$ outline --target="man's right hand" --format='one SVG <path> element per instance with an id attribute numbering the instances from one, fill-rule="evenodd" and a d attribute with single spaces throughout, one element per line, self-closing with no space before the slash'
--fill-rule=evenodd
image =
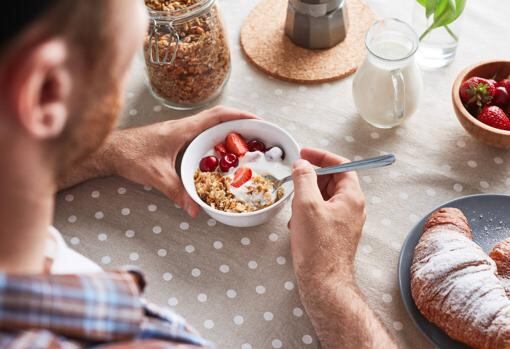
<path id="1" fill-rule="evenodd" d="M 349 161 L 332 153 L 314 149 L 306 148 L 301 151 L 302 160 L 298 160 L 294 165 L 293 174 L 295 193 L 292 205 L 292 216 L 290 221 L 291 239 L 291 247 L 294 267 L 300 288 L 307 289 L 317 287 L 316 281 L 342 278 L 342 282 L 353 281 L 353 268 L 354 258 L 365 219 L 365 212 L 364 195 L 361 190 L 356 173 L 351 172 L 317 177 L 311 164 L 321 167 L 331 166 Z"/>

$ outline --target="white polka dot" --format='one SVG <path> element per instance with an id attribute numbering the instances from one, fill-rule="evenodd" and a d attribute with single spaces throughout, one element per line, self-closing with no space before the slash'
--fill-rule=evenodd
<path id="1" fill-rule="evenodd" d="M 282 341 L 278 339 L 274 339 L 272 342 L 272 347 L 276 349 L 282 348 Z"/>
<path id="2" fill-rule="evenodd" d="M 309 335 L 304 335 L 302 338 L 302 342 L 307 345 L 312 344 L 313 340 L 313 338 Z"/>
<path id="3" fill-rule="evenodd" d="M 244 322 L 244 318 L 242 316 L 238 315 L 236 315 L 235 317 L 234 315 L 233 321 L 237 326 L 238 324 L 238 326 L 243 324 Z"/>
<path id="4" fill-rule="evenodd" d="M 179 226 L 181 230 L 188 230 L 190 226 L 189 223 L 185 222 L 180 223 L 180 226 Z"/>
<path id="5" fill-rule="evenodd" d="M 345 142 L 346 141 L 350 143 L 354 142 L 354 138 L 351 136 L 346 136 L 345 138 Z"/>
<path id="6" fill-rule="evenodd" d="M 253 349 L 252 345 L 248 343 L 245 343 L 241 345 L 241 349 Z"/>
<path id="7" fill-rule="evenodd" d="M 193 270 L 192 268 L 191 275 L 194 277 L 198 277 L 202 274 L 201 273 L 200 269 L 196 268 L 194 268 Z"/>
<path id="8" fill-rule="evenodd" d="M 382 201 L 379 197 L 375 196 L 373 196 L 370 198 L 370 202 L 373 204 L 378 204 L 382 202 Z"/>
<path id="9" fill-rule="evenodd" d="M 264 286 L 260 285 L 255 287 L 257 288 L 255 289 L 257 294 L 264 294 L 266 292 L 266 288 Z"/>
<path id="10" fill-rule="evenodd" d="M 371 138 L 374 139 L 379 139 L 380 137 L 379 133 L 376 132 L 372 132 L 370 135 Z"/>
<path id="11" fill-rule="evenodd" d="M 285 114 L 290 112 L 290 107 L 286 106 L 282 106 L 281 109 L 282 113 L 283 113 Z"/>
<path id="12" fill-rule="evenodd" d="M 107 239 L 107 234 L 103 233 L 99 233 L 101 234 L 98 234 L 98 240 L 101 241 L 106 241 Z"/>
<path id="13" fill-rule="evenodd" d="M 390 226 L 392 223 L 390 219 L 386 218 L 385 218 L 381 220 L 381 223 L 385 226 Z"/>
<path id="14" fill-rule="evenodd" d="M 393 321 L 393 326 L 395 330 L 400 331 L 403 329 L 403 324 L 401 322 L 397 321 L 395 321 L 394 323 Z"/>
<path id="15" fill-rule="evenodd" d="M 382 298 L 383 302 L 388 303 L 392 302 L 392 298 L 393 299 L 391 295 L 389 294 L 383 294 Z"/>
<path id="16" fill-rule="evenodd" d="M 294 289 L 294 283 L 290 281 L 288 281 L 284 283 L 284 288 L 289 291 L 290 291 Z"/>
<path id="17" fill-rule="evenodd" d="M 249 261 L 248 263 L 248 267 L 251 269 L 256 269 L 258 265 L 256 261 Z"/>
<path id="18" fill-rule="evenodd" d="M 363 182 L 368 183 L 372 183 L 372 178 L 369 176 L 363 176 L 362 178 Z"/>
<path id="19" fill-rule="evenodd" d="M 70 243 L 73 245 L 78 245 L 80 243 L 80 239 L 78 237 L 74 237 L 70 239 Z"/>
<path id="20" fill-rule="evenodd" d="M 130 214 L 130 209 L 128 208 L 122 208 L 121 210 L 121 214 L 124 216 L 126 216 Z"/>
<path id="21" fill-rule="evenodd" d="M 298 307 L 295 307 L 292 312 L 294 316 L 298 317 L 302 317 L 304 313 L 302 309 Z"/>
<path id="22" fill-rule="evenodd" d="M 457 183 L 455 185 L 454 183 L 453 190 L 457 192 L 462 192 L 463 188 L 463 186 L 461 184 Z"/>
<path id="23" fill-rule="evenodd" d="M 299 86 L 298 90 L 301 92 L 303 92 L 307 91 L 307 87 L 305 86 Z"/>
<path id="24" fill-rule="evenodd" d="M 137 261 L 139 258 L 139 254 L 135 252 L 131 252 L 133 253 L 130 253 L 129 258 L 131 261 Z"/>
<path id="25" fill-rule="evenodd" d="M 284 265 L 286 262 L 286 258 L 282 256 L 280 256 L 276 258 L 276 260 L 277 264 L 282 265 Z"/>
<path id="26" fill-rule="evenodd" d="M 216 249 L 221 249 L 223 247 L 223 243 L 220 241 L 214 241 L 213 243 L 213 247 Z"/>
<path id="27" fill-rule="evenodd" d="M 445 164 L 441 166 L 442 170 L 446 172 L 450 172 L 451 170 L 451 166 L 447 164 Z"/>
<path id="28" fill-rule="evenodd" d="M 166 272 L 162 274 L 164 275 L 162 276 L 164 281 L 171 281 L 173 278 L 173 274 L 170 273 L 170 272 Z"/>
<path id="29" fill-rule="evenodd" d="M 199 293 L 197 296 L 197 300 L 202 303 L 206 302 L 207 300 L 207 295 L 203 293 Z"/>
<path id="30" fill-rule="evenodd" d="M 229 289 L 228 291 L 227 289 L 226 296 L 231 299 L 232 299 L 236 297 L 237 296 L 237 292 L 235 290 L 231 289 Z"/>
<path id="31" fill-rule="evenodd" d="M 429 187 L 426 191 L 427 195 L 430 196 L 434 196 L 436 195 L 436 191 L 434 189 L 430 188 Z"/>
<path id="32" fill-rule="evenodd" d="M 361 248 L 362 252 L 366 254 L 370 254 L 373 250 L 373 248 L 369 245 L 363 245 Z"/>
<path id="33" fill-rule="evenodd" d="M 159 255 L 157 256 L 164 257 L 167 255 L 167 250 L 165 249 L 159 249 L 157 253 Z"/>
<path id="34" fill-rule="evenodd" d="M 100 220 L 104 218 L 104 213 L 101 211 L 97 211 L 94 216 L 96 219 Z"/>
<path id="35" fill-rule="evenodd" d="M 207 222 L 208 226 L 212 227 L 216 225 L 217 224 L 216 220 L 212 219 L 209 219 Z"/>
<path id="36" fill-rule="evenodd" d="M 389 173 L 389 177 L 393 179 L 395 179 L 400 176 L 399 172 L 395 171 L 390 171 Z"/>
<path id="37" fill-rule="evenodd" d="M 135 95 L 135 93 L 131 92 L 129 92 L 126 94 L 127 98 L 133 98 Z"/>
<path id="38" fill-rule="evenodd" d="M 377 279 L 381 279 L 383 274 L 382 275 L 382 271 L 378 269 L 373 269 L 371 272 L 373 277 Z"/>
<path id="39" fill-rule="evenodd" d="M 134 116 L 136 116 L 138 113 L 139 112 L 135 109 L 130 109 L 129 111 L 129 115 Z"/>
<path id="40" fill-rule="evenodd" d="M 160 112 L 162 110 L 162 106 L 161 105 L 157 105 L 153 107 L 153 111 L 156 112 Z"/>
<path id="41" fill-rule="evenodd" d="M 319 144 L 324 147 L 328 146 L 330 143 L 330 141 L 326 139 L 323 138 L 319 140 Z"/>
<path id="42" fill-rule="evenodd" d="M 152 189 L 153 188 L 149 185 L 146 185 L 143 187 L 145 191 L 151 191 Z"/>
<path id="43" fill-rule="evenodd" d="M 65 201 L 70 202 L 72 202 L 74 200 L 74 196 L 71 194 L 67 194 L 65 197 Z"/>
<path id="44" fill-rule="evenodd" d="M 491 186 L 490 185 L 489 183 L 485 181 L 482 181 L 481 180 L 480 185 L 483 189 L 487 189 Z"/>
<path id="45" fill-rule="evenodd" d="M 508 178 L 505 180 L 505 184 L 508 186 L 510 186 L 510 178 Z"/>
<path id="46" fill-rule="evenodd" d="M 283 90 L 279 89 L 276 89 L 274 92 L 275 95 L 279 96 L 283 95 Z"/>
<path id="47" fill-rule="evenodd" d="M 213 321 L 211 320 L 205 320 L 204 323 L 204 328 L 209 329 L 215 328 L 214 327 L 215 325 Z"/>
<path id="48" fill-rule="evenodd" d="M 230 271 L 230 267 L 227 265 L 224 264 L 219 267 L 220 272 L 224 273 L 228 273 Z"/>
<path id="49" fill-rule="evenodd" d="M 269 238 L 269 240 L 274 242 L 278 240 L 278 235 L 275 233 L 271 233 L 268 238 Z"/>
<path id="50" fill-rule="evenodd" d="M 125 236 L 129 238 L 133 238 L 135 236 L 135 232 L 132 230 L 126 230 L 125 235 Z"/>
<path id="51" fill-rule="evenodd" d="M 405 130 L 402 128 L 398 128 L 396 131 L 397 135 L 401 136 L 405 135 Z"/>
<path id="52" fill-rule="evenodd" d="M 123 195 L 126 194 L 127 190 L 127 189 L 123 187 L 119 187 L 117 190 L 117 192 L 119 195 Z"/>
<path id="53" fill-rule="evenodd" d="M 100 192 L 96 190 L 91 192 L 91 197 L 95 199 L 100 197 Z"/>
<path id="54" fill-rule="evenodd" d="M 111 262 L 111 257 L 109 256 L 103 256 L 101 259 L 101 263 L 105 265 L 110 264 Z"/>
<path id="55" fill-rule="evenodd" d="M 363 159 L 364 158 L 358 155 L 355 155 L 353 158 L 354 161 L 359 161 Z"/>
<path id="56" fill-rule="evenodd" d="M 243 237 L 241 240 L 241 244 L 245 246 L 250 245 L 251 241 L 248 237 Z"/>
<path id="57" fill-rule="evenodd" d="M 167 304 L 172 307 L 175 307 L 178 303 L 178 302 L 177 298 L 173 297 L 171 297 L 170 299 L 169 297 Z"/>
<path id="58" fill-rule="evenodd" d="M 419 219 L 419 217 L 415 214 L 410 214 L 408 218 L 409 218 L 409 220 L 413 223 L 417 222 Z"/>
<path id="59" fill-rule="evenodd" d="M 494 161 L 497 165 L 500 165 L 504 163 L 504 160 L 500 157 L 496 157 L 495 156 Z"/>
<path id="60" fill-rule="evenodd" d="M 153 212 L 157 211 L 158 208 L 157 205 L 153 204 L 149 204 L 147 207 L 148 211 Z"/>
<path id="61" fill-rule="evenodd" d="M 267 321 L 272 321 L 274 317 L 273 313 L 269 312 L 266 312 L 263 314 L 263 318 Z"/>
<path id="62" fill-rule="evenodd" d="M 478 166 L 477 162 L 473 160 L 469 160 L 467 163 L 468 166 L 472 168 L 476 168 Z"/>
<path id="63" fill-rule="evenodd" d="M 256 92 L 251 92 L 249 96 L 251 96 L 249 97 L 253 99 L 257 99 L 259 98 L 259 94 Z"/>
<path id="64" fill-rule="evenodd" d="M 458 140 L 456 143 L 459 148 L 464 148 L 466 146 L 466 142 L 462 140 Z"/>
<path id="65" fill-rule="evenodd" d="M 152 228 L 152 232 L 155 234 L 159 234 L 163 231 L 162 230 L 161 226 L 155 226 Z"/>
<path id="66" fill-rule="evenodd" d="M 399 197 L 404 200 L 407 200 L 409 196 L 407 193 L 401 192 L 400 194 L 399 192 Z"/>
<path id="67" fill-rule="evenodd" d="M 72 215 L 68 217 L 67 221 L 72 224 L 73 222 L 74 224 L 77 220 L 77 217 L 74 215 Z"/>

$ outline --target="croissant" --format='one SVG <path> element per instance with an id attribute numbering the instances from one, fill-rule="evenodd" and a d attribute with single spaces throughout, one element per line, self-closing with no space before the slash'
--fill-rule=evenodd
<path id="1" fill-rule="evenodd" d="M 432 214 L 425 225 L 423 233 L 415 249 L 411 270 L 411 292 L 416 305 L 423 316 L 436 325 L 452 338 L 477 349 L 510 349 L 510 287 L 505 288 L 506 280 L 510 270 L 510 240 L 499 243 L 493 250 L 490 258 L 472 239 L 472 231 L 465 216 L 460 210 L 452 208 L 443 208 Z"/>

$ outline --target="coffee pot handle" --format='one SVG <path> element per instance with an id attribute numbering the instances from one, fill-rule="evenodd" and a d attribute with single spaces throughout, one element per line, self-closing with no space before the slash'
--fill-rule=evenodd
<path id="1" fill-rule="evenodd" d="M 393 88 L 394 95 L 393 110 L 393 115 L 395 120 L 400 120 L 404 117 L 405 111 L 405 101 L 406 97 L 405 90 L 405 84 L 403 75 L 401 69 L 396 69 L 391 71 L 391 76 Z"/>

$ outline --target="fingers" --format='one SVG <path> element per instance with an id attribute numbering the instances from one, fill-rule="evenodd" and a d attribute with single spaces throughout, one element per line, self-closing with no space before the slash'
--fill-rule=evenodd
<path id="1" fill-rule="evenodd" d="M 293 170 L 292 174 L 294 185 L 295 194 L 294 195 L 294 203 L 298 205 L 303 204 L 308 204 L 316 202 L 322 202 L 323 200 L 317 182 L 317 176 L 313 167 L 308 161 L 300 159 L 293 164 Z"/>
<path id="2" fill-rule="evenodd" d="M 221 106 L 217 106 L 210 109 L 204 111 L 189 118 L 192 123 L 193 132 L 196 134 L 201 132 L 211 127 L 223 122 L 241 119 L 259 119 L 259 117 L 251 113 L 243 111 L 233 108 Z"/>

